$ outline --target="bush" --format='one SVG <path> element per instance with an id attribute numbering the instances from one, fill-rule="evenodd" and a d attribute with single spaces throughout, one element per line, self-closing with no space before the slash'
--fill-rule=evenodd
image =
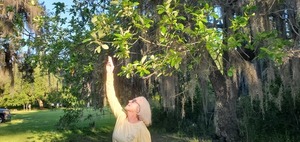
<path id="1" fill-rule="evenodd" d="M 70 109 L 65 109 L 64 111 L 64 115 L 60 117 L 59 121 L 56 126 L 58 127 L 56 128 L 63 130 L 75 127 L 75 124 L 77 124 L 83 115 L 83 109 L 81 108 L 68 108 Z"/>
<path id="2" fill-rule="evenodd" d="M 277 105 L 273 102 L 269 102 L 265 99 L 265 103 L 268 103 L 268 108 L 265 108 L 264 115 L 260 109 L 258 101 L 254 101 L 251 105 L 251 101 L 248 95 L 241 98 L 238 104 L 239 107 L 238 110 L 241 131 L 245 141 L 253 142 L 276 141 L 286 141 L 284 142 L 293 141 L 300 141 L 300 136 L 298 135 L 300 131 L 300 125 L 298 121 L 300 120 L 300 101 L 298 100 L 295 101 L 296 106 L 294 106 L 293 100 L 290 93 L 286 93 L 283 98 L 281 108 L 281 110 L 279 110 Z"/>

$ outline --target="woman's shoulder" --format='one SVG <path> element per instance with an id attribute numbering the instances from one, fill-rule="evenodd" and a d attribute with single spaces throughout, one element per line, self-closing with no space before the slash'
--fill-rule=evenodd
<path id="1" fill-rule="evenodd" d="M 145 125 L 143 121 L 139 121 L 137 124 L 139 128 L 140 129 L 149 131 L 148 130 L 148 129 L 146 125 Z"/>

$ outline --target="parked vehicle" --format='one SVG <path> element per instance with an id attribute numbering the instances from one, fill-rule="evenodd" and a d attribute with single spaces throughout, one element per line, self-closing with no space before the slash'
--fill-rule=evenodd
<path id="1" fill-rule="evenodd" d="M 12 120 L 11 119 L 11 114 L 9 109 L 4 108 L 0 108 L 0 123 L 8 121 Z"/>

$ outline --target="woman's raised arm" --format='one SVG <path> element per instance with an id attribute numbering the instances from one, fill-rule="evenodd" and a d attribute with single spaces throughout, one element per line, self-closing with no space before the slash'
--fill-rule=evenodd
<path id="1" fill-rule="evenodd" d="M 108 61 L 106 65 L 106 84 L 105 82 L 106 90 L 106 96 L 107 96 L 110 107 L 115 117 L 119 117 L 121 115 L 126 115 L 116 96 L 114 85 L 114 73 L 113 75 L 114 65 L 112 59 L 109 55 L 108 57 Z"/>

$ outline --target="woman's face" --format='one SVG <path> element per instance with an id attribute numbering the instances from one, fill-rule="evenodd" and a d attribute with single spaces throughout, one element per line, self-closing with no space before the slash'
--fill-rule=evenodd
<path id="1" fill-rule="evenodd" d="M 136 99 L 137 98 L 130 100 L 129 100 L 127 105 L 125 106 L 125 110 L 128 111 L 139 113 L 140 109 L 140 106 Z"/>

